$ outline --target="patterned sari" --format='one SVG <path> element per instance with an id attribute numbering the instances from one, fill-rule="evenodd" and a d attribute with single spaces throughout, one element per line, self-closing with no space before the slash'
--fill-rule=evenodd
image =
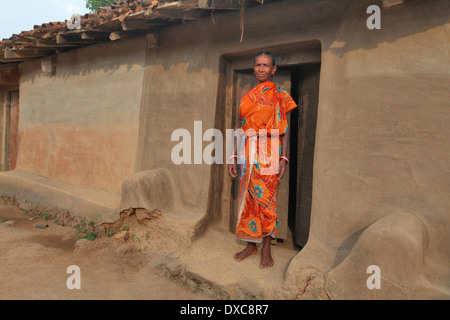
<path id="1" fill-rule="evenodd" d="M 278 172 L 279 158 L 281 154 L 281 140 L 280 136 L 287 132 L 288 128 L 287 113 L 298 107 L 290 95 L 280 86 L 276 86 L 273 82 L 267 81 L 254 88 L 242 98 L 239 110 L 242 130 L 240 143 L 238 149 L 238 163 L 240 167 L 240 188 L 238 204 L 238 220 L 236 232 L 236 238 L 250 242 L 261 243 L 266 236 L 276 237 L 278 229 L 277 206 L 276 198 L 278 187 Z"/>

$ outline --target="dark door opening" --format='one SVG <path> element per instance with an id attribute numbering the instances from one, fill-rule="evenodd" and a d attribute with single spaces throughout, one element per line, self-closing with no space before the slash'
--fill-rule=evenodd
<path id="1" fill-rule="evenodd" d="M 18 132 L 19 110 L 19 90 L 12 90 L 7 89 L 1 90 L 0 103 L 0 139 L 1 137 L 0 146 L 1 147 L 0 154 L 0 171 L 5 171 L 14 170 L 17 162 L 18 144 Z"/>
<path id="2" fill-rule="evenodd" d="M 291 71 L 291 95 L 298 105 L 302 105 L 302 110 L 296 109 L 291 112 L 290 119 L 290 143 L 289 154 L 290 156 L 288 218 L 288 228 L 290 232 L 292 242 L 295 248 L 299 249 L 305 246 L 309 237 L 312 197 L 313 171 L 316 126 L 319 91 L 320 69 L 320 63 L 312 63 L 289 68 Z"/>

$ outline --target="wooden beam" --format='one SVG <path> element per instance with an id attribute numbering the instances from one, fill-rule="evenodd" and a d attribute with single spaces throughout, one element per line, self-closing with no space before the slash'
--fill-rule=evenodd
<path id="1" fill-rule="evenodd" d="M 82 32 L 77 32 L 75 33 L 60 33 L 56 36 L 57 44 L 63 45 L 66 46 L 66 45 L 83 46 L 96 43 L 97 41 L 89 39 L 82 39 L 83 35 L 82 36 Z"/>
<path id="2" fill-rule="evenodd" d="M 31 44 L 33 45 L 36 44 L 36 39 L 31 37 L 24 36 L 20 36 L 19 34 L 17 41 L 16 39 L 15 43 L 26 44 L 28 45 Z"/>
<path id="3" fill-rule="evenodd" d="M 8 63 L 6 64 L 15 63 L 19 63 L 27 60 L 31 60 L 34 58 L 28 58 L 12 59 L 6 59 L 2 56 L 0 54 L 0 63 Z"/>
<path id="4" fill-rule="evenodd" d="M 64 35 L 60 33 L 59 32 L 56 36 L 56 40 L 57 44 L 63 44 L 68 43 L 67 39 L 65 39 Z"/>
<path id="5" fill-rule="evenodd" d="M 149 25 L 147 21 L 148 20 L 125 20 L 121 22 L 122 29 L 125 31 L 138 30 L 147 30 L 149 29 Z"/>
<path id="6" fill-rule="evenodd" d="M 61 32 L 57 34 L 56 39 L 58 44 L 82 44 L 85 42 L 81 40 L 82 36 L 82 33 L 77 31 L 78 32 Z"/>
<path id="7" fill-rule="evenodd" d="M 67 48 L 67 49 L 79 47 L 79 45 L 75 44 L 64 43 L 62 44 L 58 44 L 55 42 L 45 41 L 38 39 L 36 43 L 36 46 L 42 48 L 47 48 L 51 49 L 55 48 L 63 49 Z"/>
<path id="8" fill-rule="evenodd" d="M 14 50 L 7 48 L 4 52 L 4 58 L 7 59 L 11 59 L 34 58 L 41 57 L 53 54 L 56 52 L 53 50 L 49 50 L 45 49 L 45 50 L 40 49 L 22 50 Z"/>
<path id="9" fill-rule="evenodd" d="M 225 9 L 240 9 L 241 5 L 239 1 L 237 0 L 213 0 L 209 1 L 205 0 L 199 0 L 198 3 L 198 7 L 200 8 L 204 8 Z"/>
<path id="10" fill-rule="evenodd" d="M 127 33 L 129 32 L 119 31 L 115 31 L 117 32 L 112 32 L 109 37 L 111 41 L 114 41 L 129 37 L 133 34 Z"/>
<path id="11" fill-rule="evenodd" d="M 105 40 L 109 39 L 110 32 L 98 31 L 100 32 L 94 31 L 84 31 L 86 32 L 82 32 L 81 37 L 82 40 Z"/>

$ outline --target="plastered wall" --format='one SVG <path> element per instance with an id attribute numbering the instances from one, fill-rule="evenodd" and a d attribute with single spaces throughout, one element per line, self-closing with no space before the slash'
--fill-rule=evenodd
<path id="1" fill-rule="evenodd" d="M 225 166 L 191 165 L 176 166 L 170 162 L 170 153 L 175 143 L 170 142 L 170 134 L 177 128 L 185 128 L 191 131 L 195 120 L 202 120 L 204 128 L 215 127 L 223 129 L 232 127 L 232 89 L 227 85 L 228 59 L 247 56 L 267 47 L 274 51 L 314 40 L 321 42 L 321 67 L 314 168 L 311 221 L 308 243 L 290 264 L 284 296 L 291 297 L 411 297 L 421 291 L 416 288 L 448 283 L 448 273 L 442 271 L 450 256 L 446 233 L 450 204 L 448 200 L 450 151 L 446 142 L 449 138 L 448 123 L 449 117 L 447 84 L 450 76 L 447 54 L 449 29 L 448 4 L 444 1 L 422 2 L 408 1 L 396 7 L 383 8 L 382 2 L 360 1 L 285 1 L 253 9 L 246 14 L 244 40 L 240 43 L 239 13 L 233 13 L 216 16 L 213 22 L 206 19 L 181 27 L 171 28 L 161 33 L 161 47 L 147 53 L 144 82 L 146 89 L 143 99 L 138 164 L 139 170 L 149 170 L 161 167 L 169 168 L 182 203 L 197 212 L 198 217 L 228 229 L 231 182 Z M 391 289 L 382 292 L 368 290 L 366 286 L 366 268 L 373 263 L 380 265 Z M 377 3 L 381 9 L 382 24 L 380 31 L 367 28 L 367 7 Z M 310 288 L 289 285 L 309 277 L 317 279 Z M 286 53 L 281 59 L 282 63 L 302 63 Z M 407 233 L 406 228 L 412 230 L 412 238 L 400 237 L 399 229 Z M 357 285 L 360 291 L 347 291 L 348 284 Z M 395 261 L 389 260 L 389 247 L 397 257 Z M 409 276 L 404 274 L 404 262 L 408 264 Z M 370 250 L 370 254 L 361 256 L 361 250 Z M 405 259 L 413 250 L 415 259 Z M 442 288 L 432 292 L 439 296 Z M 397 279 L 403 287 L 395 286 Z"/>
<path id="2" fill-rule="evenodd" d="M 140 104 L 141 104 L 145 41 L 140 38 L 113 43 L 96 45 L 62 54 L 56 56 L 54 64 L 55 72 L 43 72 L 39 60 L 22 64 L 23 75 L 20 85 L 20 99 L 21 107 L 19 135 L 20 143 L 17 168 L 74 185 L 120 193 L 122 181 L 134 172 L 139 125 Z"/>
<path id="3" fill-rule="evenodd" d="M 282 298 L 382 298 L 444 297 L 449 283 L 448 267 L 450 253 L 448 247 L 450 169 L 448 85 L 450 76 L 448 50 L 450 21 L 447 1 L 410 1 L 381 11 L 381 30 L 369 30 L 366 25 L 368 5 L 378 4 L 382 8 L 382 1 L 286 1 L 260 6 L 246 12 L 244 37 L 242 44 L 239 11 L 161 30 L 159 48 L 147 49 L 139 38 L 77 50 L 57 56 L 55 75 L 43 74 L 38 62 L 22 63 L 23 75 L 20 87 L 21 111 L 19 126 L 19 152 L 17 168 L 76 185 L 119 192 L 122 181 L 134 173 L 163 169 L 171 185 L 152 197 L 164 199 L 168 192 L 177 199 L 177 204 L 204 227 L 214 224 L 229 229 L 231 185 L 226 166 L 201 164 L 174 165 L 171 160 L 171 152 L 176 143 L 170 140 L 174 129 L 183 128 L 193 133 L 194 121 L 203 121 L 203 130 L 232 128 L 233 93 L 230 84 L 230 61 L 244 57 L 248 59 L 262 48 L 283 52 L 280 63 L 303 63 L 289 49 L 306 47 L 312 39 L 321 43 L 321 67 L 313 179 L 311 222 L 308 243 L 288 266 L 285 286 L 280 294 Z M 384 291 L 368 290 L 366 268 L 374 264 L 378 265 L 383 275 Z M 147 187 L 158 186 L 150 181 Z"/>

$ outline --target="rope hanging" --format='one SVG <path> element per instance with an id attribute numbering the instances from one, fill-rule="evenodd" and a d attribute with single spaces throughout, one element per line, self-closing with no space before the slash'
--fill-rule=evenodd
<path id="1" fill-rule="evenodd" d="M 241 17 L 240 24 L 241 35 L 240 42 L 241 44 L 243 41 L 243 39 L 245 27 L 245 1 L 247 0 L 241 0 L 240 17 Z"/>

